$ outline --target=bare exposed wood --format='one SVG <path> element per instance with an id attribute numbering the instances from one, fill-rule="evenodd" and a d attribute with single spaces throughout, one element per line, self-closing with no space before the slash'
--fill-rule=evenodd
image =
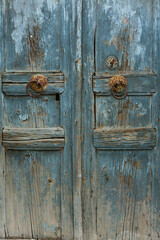
<path id="1" fill-rule="evenodd" d="M 154 128 L 125 129 L 111 129 L 103 128 L 101 129 L 95 129 L 93 133 L 94 145 L 96 148 L 101 149 L 150 149 L 154 148 L 155 145 L 156 147 L 156 140 L 157 136 L 156 133 L 156 129 Z"/>
<path id="2" fill-rule="evenodd" d="M 3 145 L 8 151 L 8 149 L 21 150 L 55 150 L 53 151 L 59 150 L 64 147 L 64 139 L 62 138 L 56 138 L 54 139 L 45 139 L 39 140 L 21 141 L 3 141 Z"/>
<path id="3" fill-rule="evenodd" d="M 40 129 L 24 129 L 19 128 L 15 129 L 7 129 L 3 130 L 3 146 L 7 149 L 26 150 L 30 149 L 35 150 L 59 150 L 64 147 L 64 130 L 61 128 Z"/>
<path id="4" fill-rule="evenodd" d="M 3 141 L 27 141 L 32 140 L 49 139 L 60 138 L 64 138 L 64 129 L 59 127 L 54 127 L 56 128 L 18 128 L 4 129 L 3 132 Z"/>

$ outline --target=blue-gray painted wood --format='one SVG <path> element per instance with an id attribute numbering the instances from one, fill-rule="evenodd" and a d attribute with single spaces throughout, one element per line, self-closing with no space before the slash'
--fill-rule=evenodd
<path id="1" fill-rule="evenodd" d="M 97 0 L 97 4 L 96 9 L 95 16 L 97 16 L 97 23 L 95 43 L 96 59 L 96 70 L 99 72 L 103 72 L 108 71 L 106 67 L 105 61 L 108 56 L 112 55 L 117 57 L 119 61 L 119 71 L 130 71 L 139 70 L 152 69 L 152 55 L 153 51 L 152 46 L 152 19 L 153 21 L 152 12 L 152 1 L 139 0 L 135 1 L 127 0 L 129 1 L 123 0 L 119 1 L 113 0 L 105 0 L 102 2 L 101 0 Z"/>
<path id="2" fill-rule="evenodd" d="M 96 204 L 97 200 L 97 184 L 96 177 L 97 179 L 96 168 L 96 154 L 95 149 L 93 145 L 92 138 L 92 133 L 95 126 L 94 105 L 94 95 L 92 87 L 92 77 L 95 70 L 95 59 L 94 55 L 95 51 L 96 23 L 96 0 L 83 0 L 83 16 L 82 20 L 83 24 L 82 35 L 82 43 L 83 69 L 82 74 L 83 78 L 82 87 L 82 145 L 82 192 L 83 230 L 83 239 L 88 240 L 97 240 L 97 208 Z"/>
<path id="3" fill-rule="evenodd" d="M 2 27 L 1 36 L 2 49 L 1 52 L 1 104 L 1 133 L 3 131 L 3 144 L 4 148 L 1 148 L 0 177 L 1 182 L 0 187 L 0 238 L 25 238 L 32 239 L 43 238 L 66 239 L 70 240 L 74 238 L 73 229 L 73 221 L 72 156 L 71 152 L 72 148 L 71 131 L 72 127 L 71 110 L 71 99 L 73 100 L 70 92 L 73 84 L 74 78 L 71 69 L 71 60 L 70 48 L 74 49 L 74 41 L 70 42 L 72 30 L 71 16 L 75 14 L 76 20 L 76 10 L 73 3 L 68 2 L 61 0 L 31 1 L 10 1 L 4 0 L 4 6 L 1 18 Z M 36 74 L 43 74 L 48 79 L 48 86 L 45 92 L 39 98 L 34 99 L 26 95 L 25 87 L 31 77 Z M 59 130 L 62 126 L 64 130 L 59 133 Z M 5 29 L 3 29 L 3 19 L 5 23 Z M 64 136 L 65 131 L 66 139 Z"/>
<path id="4" fill-rule="evenodd" d="M 151 204 L 153 204 L 152 199 L 153 195 L 152 191 L 153 167 L 151 152 L 146 150 L 134 151 L 125 151 L 98 151 L 97 156 L 97 229 L 98 239 L 148 239 L 159 239 L 158 234 L 153 230 L 157 213 L 153 211 Z"/>
<path id="5" fill-rule="evenodd" d="M 160 238 L 160 156 L 159 130 L 160 109 L 158 104 L 160 100 L 160 83 L 159 79 L 160 71 L 159 53 L 160 29 L 159 13 L 160 9 L 160 0 L 142 0 L 102 0 L 35 0 L 2 0 L 0 20 L 1 26 L 0 36 L 1 42 L 0 61 L 1 69 L 0 128 L 3 133 L 3 144 L 0 148 L 0 238 L 25 239 L 60 238 L 67 240 L 101 240 L 105 239 L 142 240 L 156 240 Z M 31 76 L 37 74 L 44 74 L 48 79 L 48 87 L 40 98 L 33 99 L 26 95 L 25 87 Z M 112 97 L 108 83 L 110 77 L 117 74 L 123 75 L 127 78 L 129 92 L 128 96 L 120 102 Z M 117 70 L 108 70 L 105 64 L 105 59 L 111 55 L 117 56 L 119 63 Z M 53 131 L 59 128 L 61 133 Z"/>
<path id="6" fill-rule="evenodd" d="M 113 150 L 121 149 L 125 150 L 124 149 L 128 150 L 129 149 L 138 149 L 136 150 L 143 149 L 152 149 L 156 146 L 157 140 L 156 128 L 147 128 L 119 129 L 99 128 L 100 129 L 95 129 L 93 133 L 93 143 L 95 147 L 101 150 L 108 150 L 115 149 Z"/>
<path id="7" fill-rule="evenodd" d="M 52 150 L 61 150 L 64 146 L 65 141 L 64 136 L 64 129 L 59 127 L 55 127 L 55 128 L 15 128 L 6 129 L 6 127 L 3 131 L 3 145 L 8 151 L 8 149 L 19 150 L 45 150 L 43 151 Z"/>
<path id="8" fill-rule="evenodd" d="M 60 36 L 60 17 L 59 13 L 60 7 L 60 2 L 55 0 L 53 1 L 50 0 L 46 1 L 45 0 L 39 1 L 24 1 L 26 0 L 18 1 L 6 1 L 7 14 L 6 15 L 6 25 L 7 23 L 6 32 L 6 70 L 34 70 L 38 71 L 45 70 L 59 70 L 59 66 L 60 58 L 59 60 L 60 42 L 59 38 Z"/>
<path id="9" fill-rule="evenodd" d="M 4 126 L 3 113 L 4 109 L 3 108 L 3 100 L 4 102 L 2 91 L 2 77 L 0 76 L 0 238 L 5 238 L 5 151 L 3 147 L 2 146 L 2 130 Z M 1 1 L 0 2 L 0 42 L 1 40 L 0 48 L 0 74 L 5 71 L 5 47 L 4 49 L 5 39 L 4 34 L 6 33 L 4 32 L 5 26 L 5 21 L 4 17 L 5 7 L 5 3 L 3 0 Z"/>
<path id="10" fill-rule="evenodd" d="M 92 88 L 94 92 L 94 97 L 90 94 L 89 90 L 85 89 L 84 114 L 85 118 L 84 121 L 88 128 L 83 131 L 88 134 L 92 128 L 93 132 L 93 141 L 96 148 L 96 159 L 89 154 L 83 158 L 83 163 L 85 167 L 91 165 L 97 169 L 87 168 L 83 168 L 84 191 L 83 195 L 84 199 L 94 198 L 95 206 L 94 211 L 92 203 L 83 202 L 84 210 L 84 229 L 87 234 L 90 228 L 95 226 L 88 216 L 93 209 L 95 215 L 96 233 L 95 239 L 113 239 L 117 240 L 122 239 L 150 239 L 155 240 L 160 238 L 160 213 L 159 209 L 160 203 L 159 159 L 159 100 L 160 92 L 159 76 L 160 72 L 159 53 L 159 19 L 160 1 L 151 1 L 137 0 L 135 1 L 97 0 L 94 15 L 96 21 L 95 32 L 93 40 L 93 31 L 90 23 L 85 22 L 84 32 L 83 37 L 87 36 L 89 40 L 84 40 L 84 56 L 88 56 L 83 58 L 84 62 L 83 78 L 87 77 L 86 70 L 90 71 L 90 65 L 93 60 L 89 59 L 90 45 L 94 46 L 94 62 L 93 83 Z M 108 82 L 111 77 L 118 74 L 124 75 L 128 82 L 129 93 L 127 97 L 120 101 L 113 98 L 110 91 Z M 150 140 L 145 146 L 146 150 L 144 151 L 143 141 L 148 138 L 142 139 L 136 147 L 133 141 L 130 147 L 127 141 L 132 138 L 141 127 L 149 135 L 149 129 L 157 128 L 157 133 L 149 136 Z M 118 58 L 119 62 L 119 66 L 117 70 L 108 70 L 105 63 L 107 57 L 111 55 Z M 94 100 L 94 106 L 91 111 L 86 107 L 87 103 Z M 91 16 L 95 6 L 89 8 L 86 16 Z M 92 192 L 87 184 L 87 181 L 92 183 Z M 92 234 L 86 235 L 84 239 L 88 239 Z M 131 136 L 127 134 L 135 130 Z M 93 128 L 92 121 L 96 121 Z M 84 150 L 88 149 L 89 142 Z M 87 84 L 90 78 L 86 78 Z M 121 134 L 120 140 L 117 136 Z M 121 151 L 117 150 L 120 146 Z M 84 139 L 89 137 L 83 136 Z"/>
<path id="11" fill-rule="evenodd" d="M 60 202 L 61 194 L 61 171 L 60 152 L 46 151 L 20 151 L 6 151 L 6 182 L 5 186 L 6 190 L 6 235 L 9 237 L 14 236 L 18 236 L 21 238 L 35 238 L 40 236 L 43 238 L 51 237 L 56 238 L 61 236 L 61 231 L 60 227 L 61 221 L 61 200 Z"/>
<path id="12" fill-rule="evenodd" d="M 72 153 L 71 155 L 72 149 L 72 138 L 71 134 L 72 130 L 72 103 L 71 105 L 72 99 L 72 84 L 74 80 L 72 73 L 71 58 L 71 53 L 73 50 L 73 40 L 71 43 L 71 36 L 72 28 L 71 17 L 74 13 L 74 9 L 71 13 L 72 5 L 72 1 L 68 0 L 60 0 L 60 17 L 61 21 L 59 26 L 61 31 L 60 32 L 60 70 L 64 73 L 65 81 L 65 90 L 61 97 L 60 108 L 61 109 L 60 114 L 60 121 L 62 126 L 64 126 L 66 139 L 65 145 L 63 150 L 61 153 L 61 212 L 62 216 L 61 220 L 62 230 L 62 239 L 70 240 L 74 238 L 74 224 L 73 217 L 74 211 L 73 207 L 72 180 Z"/>

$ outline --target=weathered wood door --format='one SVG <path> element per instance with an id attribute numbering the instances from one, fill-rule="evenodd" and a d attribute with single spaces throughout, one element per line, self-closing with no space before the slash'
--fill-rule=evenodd
<path id="1" fill-rule="evenodd" d="M 160 239 L 160 185 L 159 128 L 159 115 L 160 88 L 159 77 L 160 72 L 159 49 L 160 21 L 159 17 L 160 1 L 144 0 L 36 0 L 1 0 L 1 26 L 0 37 L 1 41 L 0 62 L 1 70 L 0 125 L 2 138 L 0 152 L 0 239 L 6 239 L 62 239 L 66 240 L 79 239 L 125 240 L 132 239 Z M 116 74 L 126 77 L 128 89 L 128 96 L 121 100 L 116 99 L 112 96 L 109 84 L 109 79 Z M 26 94 L 26 86 L 33 75 L 44 75 L 48 81 L 48 85 L 40 97 L 34 98 Z"/>
<path id="2" fill-rule="evenodd" d="M 83 80 L 82 99 L 83 103 L 82 114 L 82 134 L 83 138 L 82 153 L 82 183 L 83 229 L 84 239 L 120 240 L 139 239 L 160 239 L 160 174 L 159 135 L 159 116 L 160 86 L 159 82 L 160 64 L 159 38 L 160 34 L 160 20 L 159 16 L 160 4 L 160 0 L 137 0 L 133 1 L 129 0 L 95 0 L 83 3 Z M 115 99 L 111 94 L 109 86 L 109 81 L 110 77 L 118 74 L 124 76 L 128 83 L 128 96 L 121 100 Z M 115 62 L 107 68 L 106 62 L 109 57 L 115 57 Z M 116 59 L 120 65 L 116 67 Z"/>
<path id="3" fill-rule="evenodd" d="M 0 33 L 1 49 L 1 76 L 2 88 L 0 104 L 0 113 L 1 121 L 2 139 L 0 169 L 0 238 L 32 238 L 73 239 L 73 219 L 72 158 L 72 150 L 71 107 L 73 81 L 76 77 L 75 65 L 71 63 L 71 52 L 73 59 L 75 58 L 76 30 L 74 25 L 75 19 L 71 15 L 75 10 L 71 8 L 71 1 L 43 0 L 12 0 L 1 0 L 1 29 Z M 26 94 L 26 86 L 32 76 L 38 74 L 44 75 L 48 80 L 48 85 L 44 93 L 35 99 Z"/>

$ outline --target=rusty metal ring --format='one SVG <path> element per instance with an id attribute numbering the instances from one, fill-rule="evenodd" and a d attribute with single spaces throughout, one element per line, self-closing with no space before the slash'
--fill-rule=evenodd
<path id="1" fill-rule="evenodd" d="M 126 85 L 121 82 L 120 84 L 121 84 L 126 87 L 125 88 L 126 91 L 124 95 L 120 97 L 115 95 L 114 90 L 114 88 L 117 83 L 114 84 L 111 89 L 111 94 L 112 92 L 113 97 L 119 100 L 124 99 L 128 94 L 128 89 L 127 85 Z"/>
<path id="2" fill-rule="evenodd" d="M 31 82 L 28 82 L 27 86 L 26 87 L 26 91 L 29 96 L 33 98 L 37 98 L 38 97 L 42 94 L 43 90 L 43 86 L 41 82 L 38 82 L 35 80 Z M 32 82 L 36 82 L 35 83 L 40 85 L 41 86 L 41 90 L 39 94 L 35 95 L 35 96 L 29 93 L 28 88 L 29 87 L 31 83 L 34 83 Z"/>

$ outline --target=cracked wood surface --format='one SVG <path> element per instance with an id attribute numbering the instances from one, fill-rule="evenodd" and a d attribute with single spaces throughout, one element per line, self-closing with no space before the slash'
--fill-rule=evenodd
<path id="1" fill-rule="evenodd" d="M 155 147 L 156 145 L 156 141 L 157 137 L 155 128 L 149 128 L 119 129 L 112 129 L 103 128 L 99 129 L 95 129 L 93 133 L 93 138 L 94 146 L 99 149 L 147 149 L 151 149 Z"/>
<path id="2" fill-rule="evenodd" d="M 25 150 L 59 150 L 64 147 L 65 140 L 64 139 L 64 131 L 62 128 L 54 127 L 56 128 L 38 129 L 31 128 L 29 129 L 18 128 L 4 129 L 3 132 L 3 145 L 6 149 Z"/>
<path id="3" fill-rule="evenodd" d="M 70 91 L 74 77 L 72 77 L 71 60 L 70 49 L 74 49 L 70 41 L 71 34 L 74 24 L 70 22 L 72 12 L 73 16 L 75 9 L 71 10 L 73 2 L 60 0 L 34 1 L 13 1 L 3 0 L 0 4 L 2 4 L 1 13 L 1 30 L 0 34 L 1 38 L 2 48 L 0 52 L 1 74 L 2 85 L 0 102 L 1 114 L 0 126 L 3 131 L 3 143 L 4 149 L 1 145 L 0 178 L 1 182 L 0 187 L 0 238 L 22 239 L 73 239 L 73 195 L 71 151 L 72 149 L 71 131 L 72 127 L 71 110 L 71 96 Z M 41 97 L 37 99 L 33 99 L 27 96 L 25 88 L 31 77 L 37 74 L 44 74 L 48 81 L 48 87 Z M 66 138 L 64 141 L 64 128 L 66 134 Z"/>
<path id="4" fill-rule="evenodd" d="M 159 19 L 160 1 L 144 0 L 102 0 L 46 0 L 37 1 L 15 0 L 2 0 L 0 17 L 1 29 L 0 33 L 1 43 L 0 59 L 2 88 L 0 97 L 0 126 L 4 139 L 3 143 L 7 148 L 0 147 L 0 239 L 47 239 L 108 240 L 112 239 L 135 240 L 155 240 L 160 239 L 160 161 L 159 153 L 160 149 L 159 137 L 160 101 L 159 61 L 160 49 L 159 45 L 160 35 L 160 23 Z M 48 79 L 48 86 L 43 95 L 36 99 L 26 96 L 25 87 L 32 75 L 43 73 Z M 124 75 L 128 83 L 129 94 L 125 99 L 118 101 L 111 96 L 108 82 L 110 77 L 119 74 Z M 111 72 L 106 66 L 106 58 L 111 55 L 118 58 L 118 68 Z M 59 142 L 58 149 L 56 144 L 57 138 Z"/>

